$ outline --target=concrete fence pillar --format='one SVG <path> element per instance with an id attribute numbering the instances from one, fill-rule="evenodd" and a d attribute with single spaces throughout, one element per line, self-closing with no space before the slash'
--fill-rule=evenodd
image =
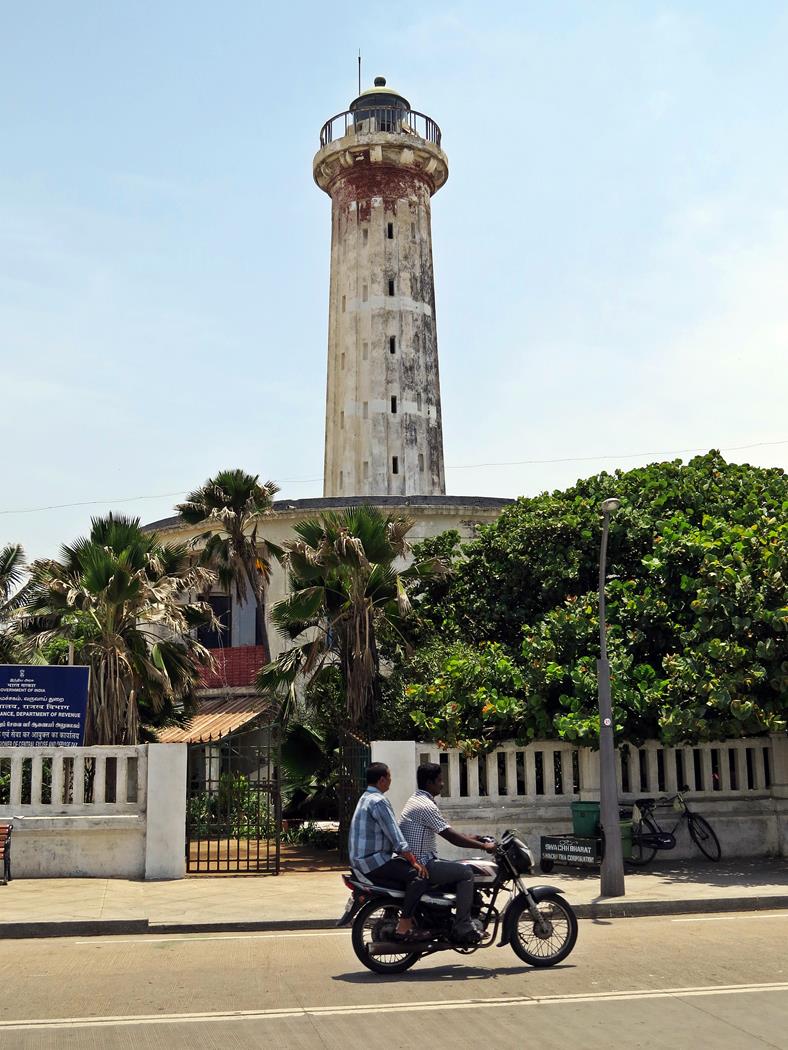
<path id="1" fill-rule="evenodd" d="M 788 856 L 788 734 L 784 733 L 771 734 L 771 748 L 772 780 L 771 794 L 774 801 L 777 824 L 777 838 L 779 855 Z"/>
<path id="2" fill-rule="evenodd" d="M 416 789 L 416 744 L 412 741 L 373 741 L 371 745 L 372 762 L 384 762 L 389 768 L 392 775 L 392 783 L 387 796 L 393 808 L 396 817 L 398 818 L 406 802 Z"/>
<path id="3" fill-rule="evenodd" d="M 185 877 L 185 838 L 187 779 L 187 744 L 148 744 L 147 821 L 145 852 L 145 879 L 179 879 Z"/>
<path id="4" fill-rule="evenodd" d="M 579 800 L 584 801 L 600 801 L 600 773 L 599 752 L 586 747 L 580 749 L 578 754 L 580 785 Z"/>

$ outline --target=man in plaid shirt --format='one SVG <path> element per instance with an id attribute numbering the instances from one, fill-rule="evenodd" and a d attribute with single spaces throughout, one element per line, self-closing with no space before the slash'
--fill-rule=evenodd
<path id="1" fill-rule="evenodd" d="M 456 905 L 454 937 L 462 943 L 473 943 L 479 940 L 478 931 L 472 926 L 471 913 L 473 898 L 473 873 L 469 866 L 453 862 L 438 860 L 436 834 L 457 846 L 494 852 L 495 843 L 462 834 L 453 829 L 444 818 L 435 802 L 435 797 L 441 794 L 443 783 L 441 767 L 435 763 L 424 763 L 417 768 L 417 790 L 406 803 L 400 818 L 400 827 L 410 849 L 418 861 L 427 868 L 431 886 L 455 885 Z"/>
<path id="2" fill-rule="evenodd" d="M 397 824 L 391 804 L 385 797 L 392 780 L 389 767 L 382 763 L 372 763 L 366 770 L 367 789 L 359 800 L 351 822 L 349 837 L 349 855 L 352 868 L 368 877 L 373 882 L 400 883 L 405 891 L 401 915 L 394 936 L 405 941 L 429 940 L 430 932 L 413 927 L 413 914 L 420 898 L 428 886 L 426 870 L 409 849 L 408 844 Z"/>

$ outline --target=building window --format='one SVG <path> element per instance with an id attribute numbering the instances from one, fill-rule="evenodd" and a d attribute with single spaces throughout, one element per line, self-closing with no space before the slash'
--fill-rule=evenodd
<path id="1" fill-rule="evenodd" d="M 387 225 L 387 239 L 394 239 L 394 226 L 392 222 L 388 222 Z"/>
<path id="2" fill-rule="evenodd" d="M 411 239 L 414 240 L 416 239 L 416 225 L 412 221 L 411 226 Z"/>
<path id="3" fill-rule="evenodd" d="M 422 474 L 425 468 L 424 457 L 423 453 L 419 453 L 418 458 L 418 463 L 419 470 Z"/>
<path id="4" fill-rule="evenodd" d="M 362 290 L 362 301 L 368 301 L 368 285 L 363 283 Z"/>
<path id="5" fill-rule="evenodd" d="M 394 279 L 388 279 L 388 295 L 393 297 L 395 294 L 395 283 Z M 345 303 L 343 298 L 343 304 Z M 344 309 L 344 305 L 343 305 L 343 309 Z"/>
<path id="6" fill-rule="evenodd" d="M 344 411 L 341 411 L 340 416 L 340 429 L 344 429 L 345 425 L 345 415 Z"/>
<path id="7" fill-rule="evenodd" d="M 418 391 L 416 397 L 417 408 L 418 412 L 422 410 L 422 394 Z"/>
<path id="8" fill-rule="evenodd" d="M 418 333 L 414 333 L 414 351 L 418 354 L 420 347 L 420 338 Z"/>
<path id="9" fill-rule="evenodd" d="M 392 474 L 397 475 L 399 472 L 399 463 L 398 456 L 392 456 Z"/>
<path id="10" fill-rule="evenodd" d="M 365 246 L 366 245 L 368 241 L 368 230 L 365 226 L 362 230 L 362 242 Z"/>
<path id="11" fill-rule="evenodd" d="M 344 486 L 344 475 L 342 470 L 340 470 L 339 475 L 339 487 L 340 491 L 342 491 Z"/>
<path id="12" fill-rule="evenodd" d="M 392 395 L 390 399 L 391 407 L 391 414 L 397 414 L 397 395 Z"/>
<path id="13" fill-rule="evenodd" d="M 345 360 L 346 356 L 344 352 L 342 353 L 341 354 L 341 370 L 345 370 Z"/>
<path id="14" fill-rule="evenodd" d="M 390 354 L 396 354 L 396 336 L 389 336 L 389 350 Z"/>
<path id="15" fill-rule="evenodd" d="M 346 298 L 343 294 L 341 301 L 341 307 L 343 314 L 346 310 Z"/>
<path id="16" fill-rule="evenodd" d="M 368 342 L 363 342 L 362 355 L 363 360 L 368 360 L 368 352 L 369 346 Z"/>
<path id="17" fill-rule="evenodd" d="M 363 473 L 363 481 L 367 481 L 369 477 L 369 465 L 368 461 L 364 461 L 362 469 Z"/>
<path id="18" fill-rule="evenodd" d="M 209 649 L 216 649 L 231 645 L 232 602 L 229 595 L 212 594 L 202 596 L 200 600 L 209 605 L 218 623 L 218 627 L 207 625 L 202 625 L 197 628 L 197 641 Z"/>
<path id="19" fill-rule="evenodd" d="M 362 402 L 362 418 L 366 420 L 368 417 L 368 402 Z"/>

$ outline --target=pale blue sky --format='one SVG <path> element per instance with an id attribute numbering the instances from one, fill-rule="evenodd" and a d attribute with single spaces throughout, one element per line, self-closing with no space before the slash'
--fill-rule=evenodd
<path id="1" fill-rule="evenodd" d="M 578 476 L 649 461 L 629 453 L 784 441 L 728 455 L 759 464 L 788 466 L 788 180 L 788 6 L 783 2 L 571 2 L 368 4 L 148 2 L 4 2 L 0 46 L 0 354 L 2 366 L 0 541 L 21 540 L 32 555 L 48 554 L 86 530 L 90 516 L 115 507 L 151 520 L 169 514 L 177 496 L 121 503 L 120 498 L 185 492 L 220 467 L 239 466 L 277 480 L 289 498 L 321 494 L 331 203 L 312 183 L 311 164 L 322 122 L 347 107 L 356 92 L 356 48 L 363 50 L 365 87 L 379 73 L 441 125 L 450 179 L 432 206 L 448 491 L 452 493 L 513 496 L 571 484 Z M 6 511 L 110 498 L 94 506 L 21 514 Z M 470 468 L 465 465 L 548 459 L 571 462 Z"/>

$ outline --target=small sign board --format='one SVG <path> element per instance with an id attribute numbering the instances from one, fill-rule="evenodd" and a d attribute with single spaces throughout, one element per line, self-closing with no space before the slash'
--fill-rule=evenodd
<path id="1" fill-rule="evenodd" d="M 549 860 L 559 864 L 595 866 L 601 863 L 600 846 L 600 840 L 595 837 L 553 836 L 541 836 L 541 860 Z"/>
<path id="2" fill-rule="evenodd" d="M 89 668 L 85 666 L 69 666 L 47 665 L 42 666 L 0 665 L 0 746 L 81 746 L 84 742 L 88 694 Z"/>

